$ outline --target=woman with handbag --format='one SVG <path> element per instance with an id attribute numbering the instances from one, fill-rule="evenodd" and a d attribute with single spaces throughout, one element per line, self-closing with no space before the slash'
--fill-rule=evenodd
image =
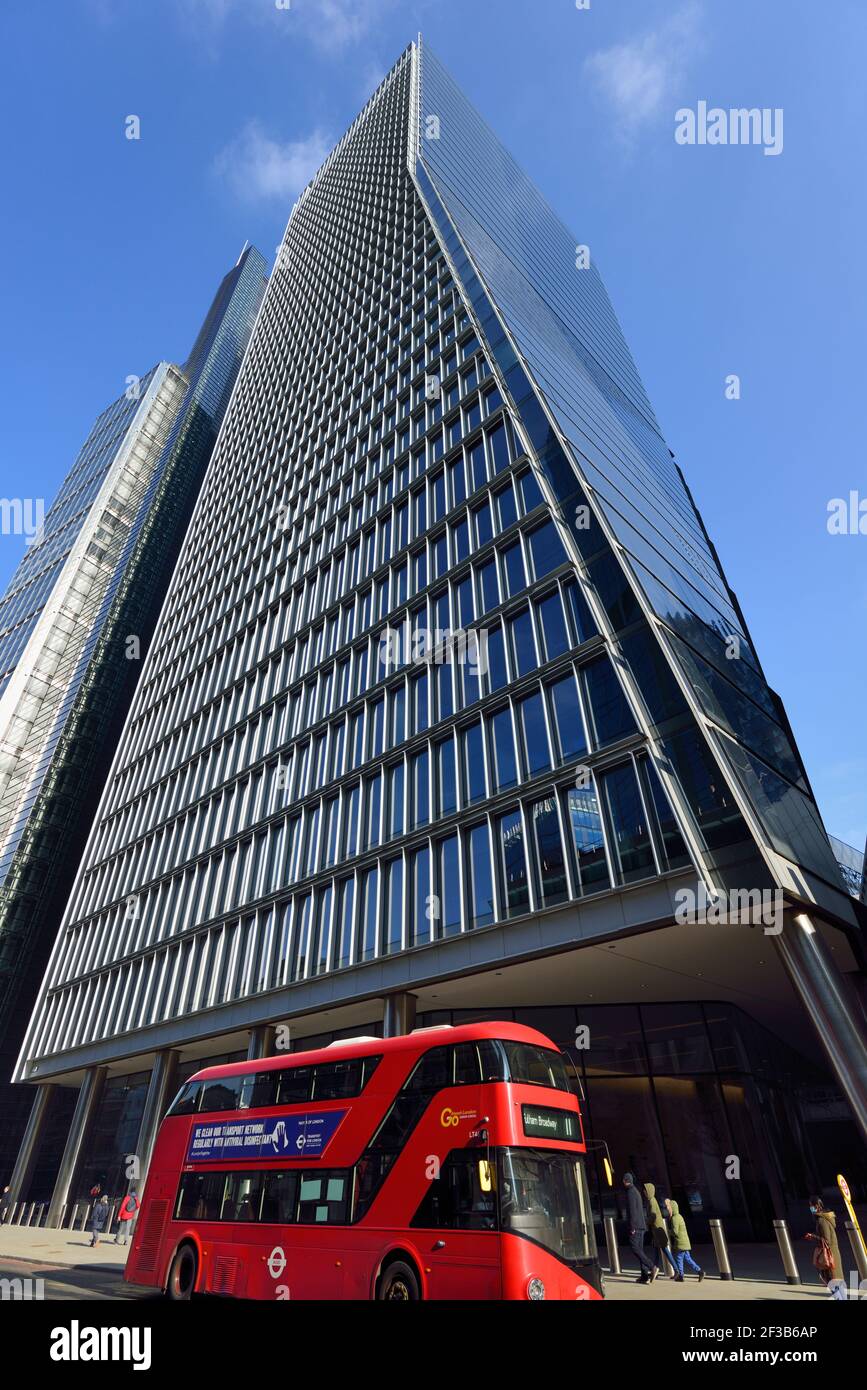
<path id="1" fill-rule="evenodd" d="M 816 1220 L 816 1228 L 814 1233 L 807 1233 L 806 1239 L 816 1241 L 816 1246 L 813 1253 L 813 1263 L 821 1281 L 828 1289 L 831 1296 L 838 1301 L 847 1301 L 847 1292 L 845 1280 L 842 1276 L 842 1265 L 836 1231 L 836 1214 L 826 1208 L 819 1196 L 812 1196 L 810 1200 L 810 1211 Z"/>

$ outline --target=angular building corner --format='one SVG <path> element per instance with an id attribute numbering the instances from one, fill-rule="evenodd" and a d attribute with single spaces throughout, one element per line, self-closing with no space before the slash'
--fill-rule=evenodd
<path id="1" fill-rule="evenodd" d="M 575 240 L 471 106 L 433 52 L 419 39 L 415 76 L 416 172 L 425 205 L 531 444 L 562 539 L 584 580 L 639 723 L 708 893 L 747 894 L 769 889 L 785 895 L 785 925 L 776 937 L 777 947 L 863 1134 L 867 1139 L 867 1022 L 856 991 L 847 989 L 832 955 L 863 974 L 862 924 L 844 885 L 779 696 L 767 686 L 744 619 L 680 469 L 661 433 L 594 262 L 578 265 Z M 844 934 L 836 947 L 824 941 L 834 927 Z"/>
<path id="2" fill-rule="evenodd" d="M 864 968 L 858 908 L 844 888 L 779 697 L 768 687 L 741 611 L 683 477 L 664 440 L 595 265 L 578 268 L 573 238 L 473 109 L 426 43 L 410 45 L 296 202 L 142 673 L 16 1067 L 17 1081 L 39 1086 L 16 1172 L 16 1199 L 44 1200 L 55 1223 L 100 1174 L 111 1191 L 123 1183 L 122 1155 L 137 1153 L 142 1172 L 173 1086 L 208 1062 L 268 1052 L 278 1023 L 303 1047 L 341 1036 L 486 1015 L 534 1022 L 569 1051 L 585 1078 L 592 1138 L 607 1141 L 617 1166 L 651 1173 L 702 1221 L 720 1215 L 736 1239 L 762 1234 L 849 1154 L 864 1183 L 865 1022 L 849 980 Z M 68 1120 L 39 1186 L 32 1177 L 62 1095 Z M 723 1158 L 741 1154 L 742 1178 L 727 1182 Z M 607 1211 L 603 1180 L 595 1190 L 596 1216 Z"/>

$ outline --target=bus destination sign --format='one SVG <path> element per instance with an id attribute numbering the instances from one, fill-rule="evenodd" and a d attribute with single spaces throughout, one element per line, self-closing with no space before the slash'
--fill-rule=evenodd
<path id="1" fill-rule="evenodd" d="M 578 1127 L 578 1117 L 574 1113 L 561 1109 L 528 1105 L 522 1105 L 524 1134 L 529 1137 L 544 1138 L 569 1142 L 581 1142 Z"/>

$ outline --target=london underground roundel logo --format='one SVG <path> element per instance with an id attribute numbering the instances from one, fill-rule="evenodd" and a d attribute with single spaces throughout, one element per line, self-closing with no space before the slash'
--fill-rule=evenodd
<path id="1" fill-rule="evenodd" d="M 283 1248 L 278 1246 L 273 1249 L 267 1260 L 267 1266 L 272 1278 L 277 1279 L 280 1277 L 285 1269 L 287 1261 Z"/>

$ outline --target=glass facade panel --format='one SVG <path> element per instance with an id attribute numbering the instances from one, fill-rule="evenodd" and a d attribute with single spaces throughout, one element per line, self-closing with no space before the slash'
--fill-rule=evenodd
<path id="1" fill-rule="evenodd" d="M 556 799 L 552 796 L 532 804 L 528 809 L 528 819 L 532 829 L 537 869 L 540 901 L 543 906 L 553 906 L 565 901 L 569 897 L 565 858 Z"/>
<path id="2" fill-rule="evenodd" d="M 467 834 L 469 878 L 469 925 L 473 927 L 490 925 L 495 919 L 495 906 L 488 823 L 483 823 L 472 828 Z"/>
<path id="3" fill-rule="evenodd" d="M 513 916 L 529 910 L 529 890 L 522 815 L 518 810 L 499 818 L 497 822 L 497 845 L 502 892 L 507 916 Z"/>
<path id="4" fill-rule="evenodd" d="M 653 873 L 655 867 L 647 817 L 645 813 L 633 764 L 629 763 L 602 774 L 601 782 L 612 826 L 612 842 L 622 882 L 630 882 Z"/>

